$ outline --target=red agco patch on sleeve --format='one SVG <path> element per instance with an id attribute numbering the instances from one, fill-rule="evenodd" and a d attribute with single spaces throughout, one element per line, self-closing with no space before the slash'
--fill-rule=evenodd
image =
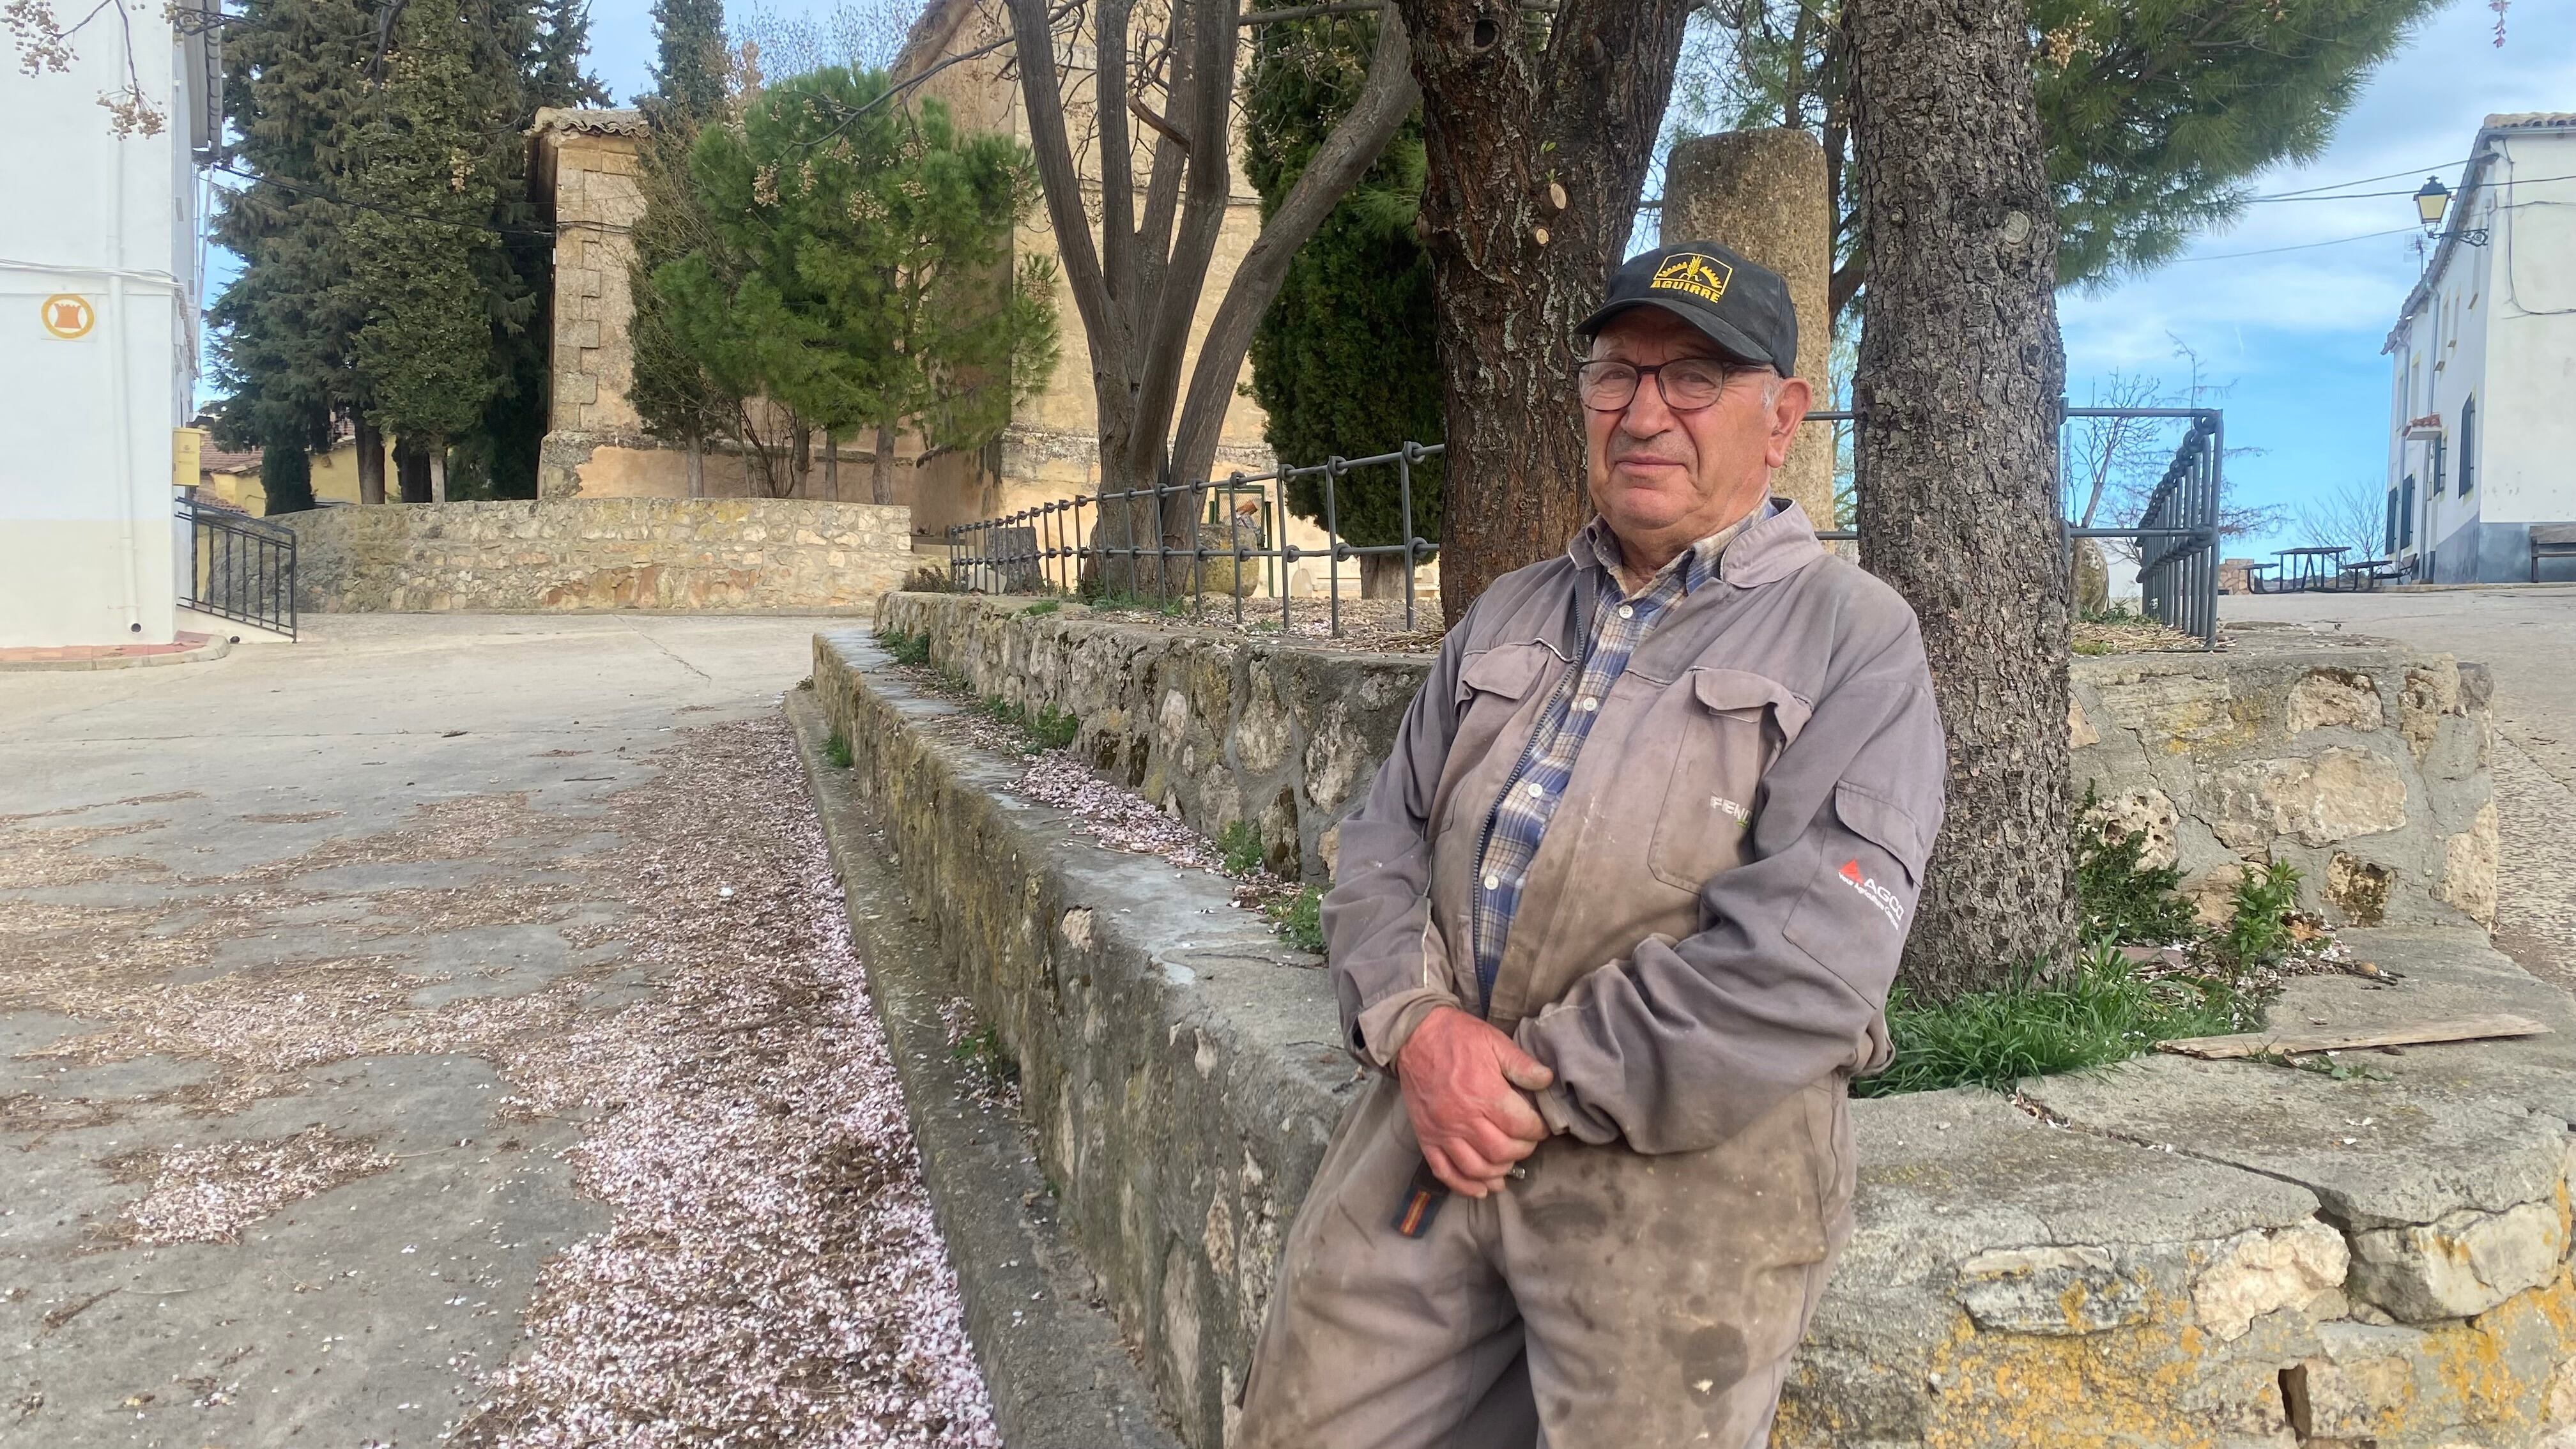
<path id="1" fill-rule="evenodd" d="M 1848 860 L 1837 873 L 1883 913 L 1893 926 L 1902 931 L 1904 910 L 1901 902 L 1895 895 L 1864 874 L 1856 859 Z"/>

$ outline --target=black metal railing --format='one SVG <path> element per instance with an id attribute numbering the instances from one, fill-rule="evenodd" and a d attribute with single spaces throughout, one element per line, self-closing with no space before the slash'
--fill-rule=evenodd
<path id="1" fill-rule="evenodd" d="M 1010 594 L 1074 593 L 1095 570 L 1107 578 L 1110 591 L 1189 599 L 1192 611 L 1203 614 L 1212 579 L 1222 578 L 1238 625 L 1255 586 L 1275 593 L 1283 631 L 1293 623 L 1288 571 L 1300 559 L 1330 560 L 1325 592 L 1331 634 L 1342 635 L 1340 561 L 1400 555 L 1404 564 L 1404 626 L 1415 629 L 1415 566 L 1436 548 L 1414 528 L 1411 480 L 1414 465 L 1443 453 L 1443 446 L 1406 442 L 1394 451 L 1260 473 L 1070 497 L 947 529 L 954 588 Z M 2142 613 L 2214 648 L 2216 639 L 2223 429 L 2219 410 L 2182 408 L 2061 408 L 2061 424 L 2084 419 L 2173 419 L 2186 423 L 2183 439 L 2134 524 L 2088 528 L 2061 520 L 2061 555 L 2070 569 L 2075 539 L 2129 540 L 2138 550 Z M 1340 480 L 1358 469 L 1395 467 L 1404 542 L 1353 546 L 1340 535 L 1337 496 Z M 1318 477 L 1324 549 L 1302 548 L 1286 540 L 1278 488 L 1304 477 Z M 1196 526 L 1189 546 L 1170 544 L 1163 526 L 1170 500 L 1184 497 Z M 1858 426 L 1859 416 L 1847 409 L 1807 413 L 1807 423 Z M 1257 522 L 1250 528 L 1236 522 L 1238 501 L 1257 498 Z M 1823 541 L 1857 541 L 1856 529 L 1821 529 Z M 1258 561 L 1264 572 L 1258 586 L 1244 576 L 1245 567 Z"/>
<path id="2" fill-rule="evenodd" d="M 1244 622 L 1246 597 L 1265 585 L 1277 598 L 1283 631 L 1293 625 L 1290 573 L 1300 560 L 1327 561 L 1325 593 L 1330 633 L 1342 634 L 1340 563 L 1354 559 L 1400 557 L 1403 564 L 1403 618 L 1406 631 L 1416 628 L 1416 567 L 1437 548 L 1414 528 L 1412 469 L 1445 453 L 1444 445 L 1407 442 L 1392 451 L 1359 458 L 1334 457 L 1321 464 L 1063 498 L 990 519 L 949 527 L 951 574 L 957 588 L 997 593 L 1073 593 L 1080 588 L 1087 568 L 1102 571 L 1112 590 L 1172 599 L 1186 593 L 1202 615 L 1210 589 L 1230 594 L 1236 623 Z M 1354 471 L 1387 467 L 1395 469 L 1402 542 L 1355 546 L 1340 535 L 1338 496 L 1342 479 Z M 1317 478 L 1326 548 L 1303 548 L 1286 538 L 1285 487 L 1300 478 Z M 1174 500 L 1185 498 L 1195 541 L 1187 547 L 1171 545 L 1160 525 Z M 1259 564 L 1261 580 L 1247 578 L 1247 566 Z M 1238 522 L 1247 506 L 1254 517 L 1250 525 Z"/>
<path id="3" fill-rule="evenodd" d="M 238 513 L 201 506 L 190 500 L 176 500 L 176 516 L 186 526 L 185 557 L 179 602 L 201 612 L 294 637 L 297 633 L 296 585 L 297 535 L 287 527 Z"/>

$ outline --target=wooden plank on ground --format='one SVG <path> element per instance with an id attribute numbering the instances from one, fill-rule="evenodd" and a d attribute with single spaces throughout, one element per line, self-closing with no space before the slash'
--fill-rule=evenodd
<path id="1" fill-rule="evenodd" d="M 2345 1030 L 2274 1031 L 2171 1040 L 2157 1043 L 2158 1050 L 2205 1059 L 2241 1058 L 2265 1052 L 2286 1055 L 2549 1034 L 2550 1028 L 2531 1019 L 2507 1013 L 2376 1028 Z"/>

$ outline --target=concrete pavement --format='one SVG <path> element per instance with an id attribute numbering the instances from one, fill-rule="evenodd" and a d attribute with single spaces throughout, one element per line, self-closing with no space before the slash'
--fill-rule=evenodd
<path id="1" fill-rule="evenodd" d="M 2565 989 L 2576 990 L 2576 834 L 2576 586 L 2393 590 L 2374 593 L 2229 596 L 2221 600 L 2223 620 L 2321 623 L 2404 642 L 2488 666 L 2495 684 L 2493 771 L 2501 840 L 2496 943 L 2526 969 Z"/>
<path id="2" fill-rule="evenodd" d="M 790 618 L 321 616 L 298 645 L 246 645 L 203 665 L 120 673 L 0 674 L 0 1307 L 0 1445 L 47 1449 L 380 1444 L 665 1443 L 677 1428 L 755 1433 L 795 1421 L 811 1443 L 992 1443 L 889 1065 L 860 981 L 776 701 L 807 672 L 814 621 Z"/>

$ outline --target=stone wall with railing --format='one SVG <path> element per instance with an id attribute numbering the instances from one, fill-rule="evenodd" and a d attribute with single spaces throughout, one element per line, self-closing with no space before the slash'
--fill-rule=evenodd
<path id="1" fill-rule="evenodd" d="M 2485 670 L 2368 637 L 2282 626 L 2236 626 L 2227 649 L 2076 657 L 2069 721 L 2079 788 L 2090 782 L 2106 814 L 2147 837 L 2147 864 L 2179 863 L 2187 891 L 2218 915 L 2248 864 L 2282 859 L 2301 869 L 2306 904 L 2340 923 L 2493 923 L 2498 838 L 2488 773 L 2489 705 Z M 1081 606 L 969 595 L 893 594 L 879 606 L 880 627 L 928 637 L 932 660 L 962 676 L 977 693 L 1078 719 L 1074 749 L 1096 768 L 1208 835 L 1250 821 L 1274 869 L 1328 879 L 1342 818 L 1358 805 L 1427 666 L 1427 655 L 1378 653 L 1215 630 L 1103 621 Z"/>

